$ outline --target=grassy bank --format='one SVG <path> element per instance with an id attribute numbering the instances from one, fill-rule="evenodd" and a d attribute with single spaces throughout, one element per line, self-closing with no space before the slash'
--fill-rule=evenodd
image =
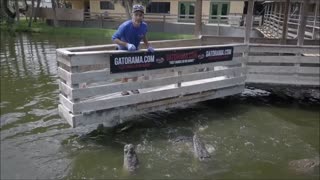
<path id="1" fill-rule="evenodd" d="M 19 25 L 14 25 L 10 27 L 5 24 L 1 24 L 0 27 L 1 31 L 12 31 L 16 32 L 37 33 L 55 35 L 63 35 L 77 37 L 87 37 L 89 36 L 95 38 L 103 37 L 107 38 L 112 36 L 115 31 L 115 30 L 111 29 L 93 28 L 79 28 L 73 27 L 75 28 L 63 27 L 56 27 L 49 26 L 43 22 L 33 22 L 32 26 L 30 29 L 28 26 L 28 22 L 25 20 L 21 20 Z M 148 35 L 149 39 L 156 40 L 180 39 L 188 39 L 193 38 L 193 35 L 181 34 L 168 33 L 156 32 L 148 32 Z"/>

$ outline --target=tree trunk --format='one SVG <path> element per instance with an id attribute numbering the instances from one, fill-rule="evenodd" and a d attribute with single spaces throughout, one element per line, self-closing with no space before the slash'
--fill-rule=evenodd
<path id="1" fill-rule="evenodd" d="M 125 3 L 124 6 L 125 4 L 126 16 L 127 14 L 127 19 L 131 19 L 130 6 L 128 1 L 123 2 Z"/>
<path id="2" fill-rule="evenodd" d="M 32 18 L 34 15 L 34 0 L 31 0 L 31 15 L 30 15 L 28 27 L 30 28 L 32 24 Z"/>
<path id="3" fill-rule="evenodd" d="M 54 16 L 53 17 L 54 27 L 58 27 L 58 22 L 56 14 L 56 7 L 55 0 L 51 0 L 53 13 Z"/>
<path id="4" fill-rule="evenodd" d="M 41 0 L 37 0 L 37 7 L 35 11 L 34 20 L 34 22 L 37 22 L 37 17 L 39 12 L 40 4 Z"/>
<path id="5" fill-rule="evenodd" d="M 18 0 L 15 0 L 15 4 L 16 18 L 17 22 L 16 20 L 16 23 L 18 26 L 20 22 L 20 18 L 19 7 Z"/>

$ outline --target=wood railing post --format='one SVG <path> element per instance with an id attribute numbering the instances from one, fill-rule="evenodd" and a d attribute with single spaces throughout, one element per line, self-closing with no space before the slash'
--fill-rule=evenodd
<path id="1" fill-rule="evenodd" d="M 320 2 L 318 1 L 316 1 L 315 11 L 314 18 L 313 26 L 312 35 L 312 39 L 315 40 L 316 38 L 316 29 L 315 31 L 317 24 L 317 19 L 319 12 L 319 6 Z"/>
<path id="2" fill-rule="evenodd" d="M 254 0 L 249 0 L 248 2 L 248 6 L 246 18 L 245 36 L 244 41 L 245 39 L 244 43 L 246 44 L 249 44 L 250 39 L 250 35 L 252 27 L 253 10 L 254 6 Z"/>
<path id="3" fill-rule="evenodd" d="M 297 32 L 298 38 L 298 45 L 303 45 L 305 36 L 305 31 L 307 19 L 308 10 L 309 0 L 304 0 L 304 2 L 303 2 L 300 14 L 300 20 L 299 18 L 300 23 L 299 23 L 300 25 L 298 29 L 298 34 Z"/>
<path id="4" fill-rule="evenodd" d="M 289 10 L 290 4 L 290 0 L 286 0 L 285 5 L 284 16 L 282 30 L 282 37 L 281 44 L 286 44 L 287 35 L 288 23 L 288 17 L 290 12 Z"/>

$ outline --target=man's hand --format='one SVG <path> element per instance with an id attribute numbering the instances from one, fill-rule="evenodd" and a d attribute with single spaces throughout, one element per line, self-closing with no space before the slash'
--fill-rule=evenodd
<path id="1" fill-rule="evenodd" d="M 135 51 L 136 49 L 135 45 L 127 43 L 127 45 L 126 46 L 129 51 Z"/>
<path id="2" fill-rule="evenodd" d="M 153 53 L 154 52 L 154 48 L 151 46 L 149 46 L 147 50 L 149 50 L 147 51 Z"/>

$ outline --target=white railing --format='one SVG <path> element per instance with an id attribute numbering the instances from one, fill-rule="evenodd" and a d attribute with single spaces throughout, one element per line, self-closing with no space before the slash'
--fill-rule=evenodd
<path id="1" fill-rule="evenodd" d="M 144 19 L 149 22 L 185 22 L 194 23 L 195 19 L 195 15 L 171 14 L 162 14 L 146 13 Z M 202 22 L 205 24 L 227 24 L 240 26 L 240 21 L 242 21 L 242 14 L 234 13 L 227 15 L 224 16 L 220 15 L 202 15 Z M 125 13 L 103 13 L 85 12 L 84 15 L 84 19 L 87 20 L 116 20 L 123 21 L 127 19 L 127 17 Z"/>
<path id="2" fill-rule="evenodd" d="M 267 45 L 251 44 L 249 47 L 249 57 L 247 63 L 248 70 L 246 83 L 274 84 L 292 85 L 301 86 L 301 85 L 308 86 L 319 86 L 320 80 L 320 65 L 319 58 L 320 54 L 319 50 L 319 46 L 306 46 L 278 45 Z"/>
<path id="3" fill-rule="evenodd" d="M 245 76 L 244 58 L 242 54 L 246 49 L 245 45 L 237 44 L 225 46 L 195 46 L 179 48 L 163 48 L 157 49 L 158 54 L 164 51 L 178 52 L 181 51 L 193 52 L 199 49 L 214 48 L 233 47 L 233 59 L 229 61 L 214 62 L 203 64 L 196 64 L 184 66 L 179 66 L 148 70 L 142 70 L 130 72 L 112 73 L 110 61 L 111 56 L 128 54 L 127 52 L 110 50 L 115 46 L 105 46 L 98 51 L 91 51 L 85 48 L 67 49 L 57 49 L 59 66 L 58 69 L 60 93 L 59 97 L 60 99 L 59 111 L 61 116 L 68 121 L 71 126 L 75 127 L 92 123 L 105 122 L 107 126 L 115 126 L 115 121 L 104 121 L 107 119 L 113 119 L 115 115 L 120 119 L 131 115 L 169 108 L 235 94 L 242 92 L 244 87 Z M 120 91 L 130 91 L 138 88 L 141 93 L 127 96 L 122 96 Z M 121 78 L 132 78 L 134 77 L 140 77 L 137 82 L 133 82 L 121 83 Z M 131 53 L 130 56 L 135 56 L 135 53 Z"/>
<path id="4" fill-rule="evenodd" d="M 148 56 L 145 49 L 132 53 L 124 51 L 115 51 L 115 45 L 107 45 L 57 49 L 60 97 L 59 113 L 73 127 L 91 124 L 102 123 L 107 126 L 113 126 L 124 121 L 126 117 L 169 108 L 236 94 L 242 92 L 244 88 L 244 83 L 255 83 L 267 85 L 273 84 L 278 85 L 311 86 L 319 87 L 320 78 L 319 45 L 313 46 L 280 45 L 272 44 L 238 44 L 210 45 L 210 43 L 218 41 L 213 37 L 204 36 L 200 39 L 160 41 L 152 42 L 158 53 L 168 54 L 179 52 L 193 52 L 209 48 L 222 48 L 233 47 L 233 56 L 232 60 L 189 65 L 164 67 L 159 69 L 141 69 L 136 71 L 116 72 L 112 70 L 115 61 L 115 56 L 134 56 L 139 53 Z M 133 94 L 126 96 L 121 96 L 121 91 L 129 91 L 139 89 L 141 94 Z M 122 83 L 120 79 L 139 77 L 138 81 Z M 161 63 L 161 58 L 155 57 Z M 189 60 L 186 56 L 185 60 Z"/>
<path id="5" fill-rule="evenodd" d="M 284 16 L 285 15 L 277 13 L 275 14 L 265 14 L 264 19 L 263 28 L 273 34 L 273 37 L 281 37 L 283 24 Z M 308 39 L 319 39 L 320 25 L 320 17 L 308 16 L 307 19 L 306 29 L 305 33 L 305 37 Z M 296 38 L 298 33 L 298 29 L 300 25 L 300 21 L 299 16 L 290 16 L 288 19 L 288 37 L 292 38 Z"/>

